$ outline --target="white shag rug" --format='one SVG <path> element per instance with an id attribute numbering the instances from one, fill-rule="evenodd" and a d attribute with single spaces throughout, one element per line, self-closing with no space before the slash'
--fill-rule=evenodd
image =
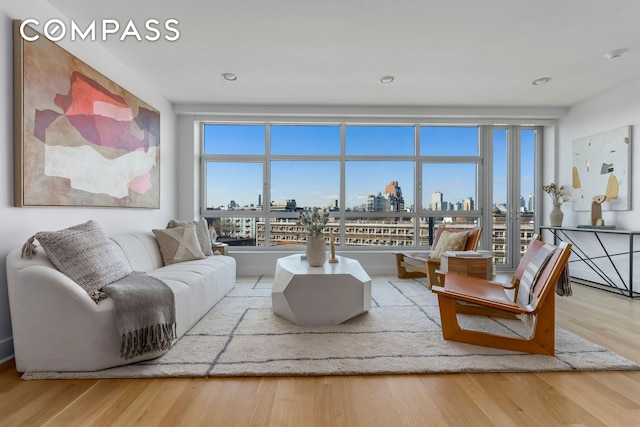
<path id="1" fill-rule="evenodd" d="M 474 372 L 521 372 L 607 370 L 638 370 L 639 366 L 625 358 L 556 326 L 556 356 L 542 356 L 446 341 L 442 337 L 437 297 L 428 290 L 424 280 L 405 280 L 386 277 L 374 277 L 372 281 L 372 308 L 369 312 L 336 326 L 298 326 L 272 313 L 271 306 L 272 278 L 240 278 L 235 288 L 165 354 L 157 359 L 95 372 L 26 372 L 23 379 L 191 377 L 391 374 Z M 523 322 L 462 315 L 465 326 L 506 333 L 527 334 Z"/>

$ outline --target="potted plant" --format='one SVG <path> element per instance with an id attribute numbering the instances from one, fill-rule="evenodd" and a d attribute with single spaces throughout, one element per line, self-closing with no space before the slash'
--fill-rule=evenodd
<path id="1" fill-rule="evenodd" d="M 307 232 L 306 247 L 307 260 L 310 266 L 323 266 L 326 259 L 326 252 L 323 231 L 329 219 L 329 212 L 325 211 L 321 212 L 319 208 L 314 208 L 310 210 L 301 211 L 297 224 L 305 227 Z"/>
<path id="2" fill-rule="evenodd" d="M 551 226 L 556 227 L 561 227 L 563 219 L 563 213 L 560 207 L 564 203 L 570 201 L 564 186 L 558 186 L 553 182 L 547 185 L 543 185 L 542 188 L 552 199 L 553 207 L 550 213 L 550 222 Z"/>

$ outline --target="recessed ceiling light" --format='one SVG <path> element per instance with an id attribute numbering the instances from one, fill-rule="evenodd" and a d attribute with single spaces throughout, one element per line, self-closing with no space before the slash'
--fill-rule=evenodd
<path id="1" fill-rule="evenodd" d="M 222 73 L 221 75 L 225 80 L 230 81 L 235 81 L 237 80 L 237 76 L 235 74 L 231 73 Z"/>
<path id="2" fill-rule="evenodd" d="M 532 84 L 533 85 L 543 85 L 551 81 L 552 79 L 549 77 L 542 77 L 544 78 L 539 78 L 533 81 Z"/>
<path id="3" fill-rule="evenodd" d="M 618 58 L 622 56 L 626 51 L 626 49 L 618 49 L 606 53 L 604 56 L 606 59 L 610 59 L 610 60 Z"/>
<path id="4" fill-rule="evenodd" d="M 391 83 L 397 78 L 395 76 L 391 75 L 387 75 L 382 77 L 378 80 L 382 83 L 386 83 L 384 84 Z"/>

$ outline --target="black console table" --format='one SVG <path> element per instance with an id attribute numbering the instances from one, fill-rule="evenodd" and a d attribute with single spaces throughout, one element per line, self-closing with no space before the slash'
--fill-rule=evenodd
<path id="1" fill-rule="evenodd" d="M 640 296 L 640 293 L 633 290 L 633 260 L 634 254 L 640 251 L 634 249 L 634 236 L 640 236 L 640 231 L 620 230 L 613 229 L 557 227 L 544 226 L 540 228 L 540 234 L 544 230 L 550 231 L 554 238 L 554 245 L 559 241 L 566 241 L 572 244 L 572 251 L 578 259 L 570 260 L 570 263 L 575 262 L 582 262 L 587 266 L 601 278 L 603 282 L 597 282 L 581 278 L 577 279 L 584 284 L 590 286 L 621 294 L 631 298 Z M 592 256 L 587 253 L 581 248 L 576 239 L 575 233 L 590 233 L 603 251 L 603 255 Z M 617 235 L 628 239 L 628 251 L 622 251 L 610 252 L 602 240 L 602 235 Z M 621 257 L 628 257 L 628 278 L 623 277 L 615 261 Z M 613 278 L 604 271 L 596 261 L 606 258 L 614 270 Z M 620 283 L 616 283 L 616 277 Z"/>

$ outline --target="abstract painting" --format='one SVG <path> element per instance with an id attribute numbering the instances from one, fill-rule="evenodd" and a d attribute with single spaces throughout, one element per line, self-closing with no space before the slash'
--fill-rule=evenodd
<path id="1" fill-rule="evenodd" d="M 624 126 L 619 128 L 574 140 L 573 146 L 572 190 L 570 195 L 573 202 L 573 211 L 588 211 L 592 209 L 592 204 L 596 198 L 602 210 L 630 210 L 630 186 L 631 182 L 630 173 L 630 154 L 631 146 L 629 126 Z"/>
<path id="2" fill-rule="evenodd" d="M 14 21 L 14 180 L 15 206 L 78 206 L 160 208 L 160 184 L 159 179 L 160 145 L 160 113 L 95 70 L 43 36 L 34 41 L 25 41 L 19 31 L 20 21 Z M 25 32 L 31 35 L 38 34 L 31 28 L 25 26 Z"/>

